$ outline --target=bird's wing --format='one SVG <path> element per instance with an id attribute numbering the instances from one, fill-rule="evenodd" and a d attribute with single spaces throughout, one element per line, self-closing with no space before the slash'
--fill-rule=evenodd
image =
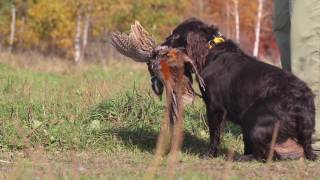
<path id="1" fill-rule="evenodd" d="M 120 32 L 116 32 L 112 33 L 111 40 L 112 45 L 122 54 L 138 62 L 148 62 L 152 57 L 153 50 L 154 50 L 157 45 L 156 44 L 154 39 L 141 25 L 137 20 L 135 24 L 131 25 L 131 29 L 129 34 L 122 33 Z"/>

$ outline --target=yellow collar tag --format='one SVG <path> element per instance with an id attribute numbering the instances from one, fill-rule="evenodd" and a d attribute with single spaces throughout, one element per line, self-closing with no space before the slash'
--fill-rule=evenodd
<path id="1" fill-rule="evenodd" d="M 216 45 L 217 44 L 221 43 L 225 41 L 222 37 L 215 37 L 214 39 L 213 37 L 213 41 Z"/>
<path id="2" fill-rule="evenodd" d="M 220 36 L 216 36 L 218 37 L 214 37 L 210 42 L 209 40 L 209 49 L 211 49 L 216 45 L 220 43 L 225 42 L 224 38 Z"/>

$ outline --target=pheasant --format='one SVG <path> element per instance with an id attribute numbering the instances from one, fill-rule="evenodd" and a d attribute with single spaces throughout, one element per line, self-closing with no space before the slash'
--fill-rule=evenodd
<path id="1" fill-rule="evenodd" d="M 195 66 L 190 58 L 178 49 L 174 49 L 166 47 L 158 47 L 153 37 L 142 26 L 137 20 L 131 27 L 129 34 L 118 32 L 114 32 L 111 37 L 111 42 L 114 47 L 122 54 L 132 59 L 137 62 L 143 62 L 148 64 L 149 70 L 151 75 L 157 77 L 161 80 L 163 85 L 170 84 L 173 88 L 177 82 L 177 73 L 179 70 L 184 71 L 184 65 L 182 66 L 180 65 L 185 63 L 191 65 L 193 71 L 196 75 L 202 88 L 204 89 L 204 84 L 202 79 L 198 73 Z M 192 86 L 192 80 L 184 75 L 181 79 L 183 88 L 182 93 L 183 104 L 188 104 L 193 102 L 195 96 L 195 92 Z M 174 102 L 176 102 L 176 95 L 172 92 Z M 167 76 L 166 72 L 170 72 L 170 78 L 166 77 Z M 169 69 L 165 70 L 166 66 Z M 178 67 L 177 64 L 181 63 Z"/>
<path id="2" fill-rule="evenodd" d="M 172 155 L 169 162 L 169 166 L 172 166 L 177 163 L 177 154 L 182 145 L 183 137 L 183 106 L 194 101 L 195 92 L 192 86 L 192 79 L 185 75 L 185 65 L 187 64 L 191 65 L 191 71 L 196 74 L 198 80 L 202 90 L 205 90 L 204 83 L 191 59 L 179 49 L 170 48 L 156 45 L 154 38 L 142 27 L 140 23 L 136 21 L 131 27 L 131 30 L 129 34 L 119 32 L 113 33 L 111 38 L 113 46 L 122 54 L 132 59 L 137 62 L 144 62 L 148 64 L 148 69 L 151 76 L 157 77 L 165 87 L 166 93 L 166 107 L 164 119 L 161 126 L 161 130 L 158 138 L 155 159 L 148 171 L 151 174 L 156 167 L 160 158 L 166 150 L 166 145 L 171 144 L 171 149 L 170 154 Z"/>

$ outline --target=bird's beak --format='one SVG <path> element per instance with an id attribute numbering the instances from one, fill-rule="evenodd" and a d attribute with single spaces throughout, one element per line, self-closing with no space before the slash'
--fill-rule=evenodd
<path id="1" fill-rule="evenodd" d="M 157 46 L 154 50 L 154 52 L 158 55 L 165 55 L 167 52 L 168 54 L 169 48 L 168 46 Z"/>

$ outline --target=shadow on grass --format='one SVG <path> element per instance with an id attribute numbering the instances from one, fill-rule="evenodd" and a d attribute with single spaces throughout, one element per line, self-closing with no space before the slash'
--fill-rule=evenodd
<path id="1" fill-rule="evenodd" d="M 156 100 L 151 96 L 145 96 L 142 92 L 135 90 L 129 90 L 112 99 L 103 101 L 97 106 L 93 108 L 89 115 L 89 120 L 96 120 L 110 122 L 108 129 L 101 133 L 107 136 L 114 136 L 130 149 L 135 148 L 152 153 L 155 151 L 158 133 L 155 127 L 159 127 L 159 122 L 154 122 L 154 119 L 161 119 L 163 116 L 163 105 L 160 103 L 156 103 Z M 190 111 L 186 113 L 187 118 L 184 119 L 190 123 L 186 123 L 185 129 L 190 129 L 185 131 L 182 150 L 183 152 L 199 156 L 203 156 L 207 153 L 209 146 L 208 140 L 196 136 L 190 133 L 190 131 L 197 130 L 195 131 L 204 130 L 203 122 L 199 118 L 198 111 L 190 109 Z M 236 137 L 240 135 L 241 133 L 240 129 L 236 126 L 230 125 L 225 129 Z M 120 125 L 111 123 L 120 120 L 125 123 Z M 227 150 L 225 149 L 220 149 L 221 154 L 226 154 Z M 126 124 L 125 128 L 121 126 Z M 197 123 L 196 120 L 200 120 Z"/>
<path id="2" fill-rule="evenodd" d="M 144 151 L 152 153 L 155 151 L 158 134 L 158 132 L 141 128 L 136 129 L 124 128 L 120 128 L 122 129 L 112 130 L 115 132 L 111 132 L 115 135 L 127 146 L 130 148 L 135 147 L 136 147 L 142 151 Z M 195 155 L 201 156 L 205 154 L 207 152 L 209 145 L 207 141 L 198 137 L 187 132 L 185 132 L 184 135 L 184 140 L 182 150 L 183 152 Z"/>

